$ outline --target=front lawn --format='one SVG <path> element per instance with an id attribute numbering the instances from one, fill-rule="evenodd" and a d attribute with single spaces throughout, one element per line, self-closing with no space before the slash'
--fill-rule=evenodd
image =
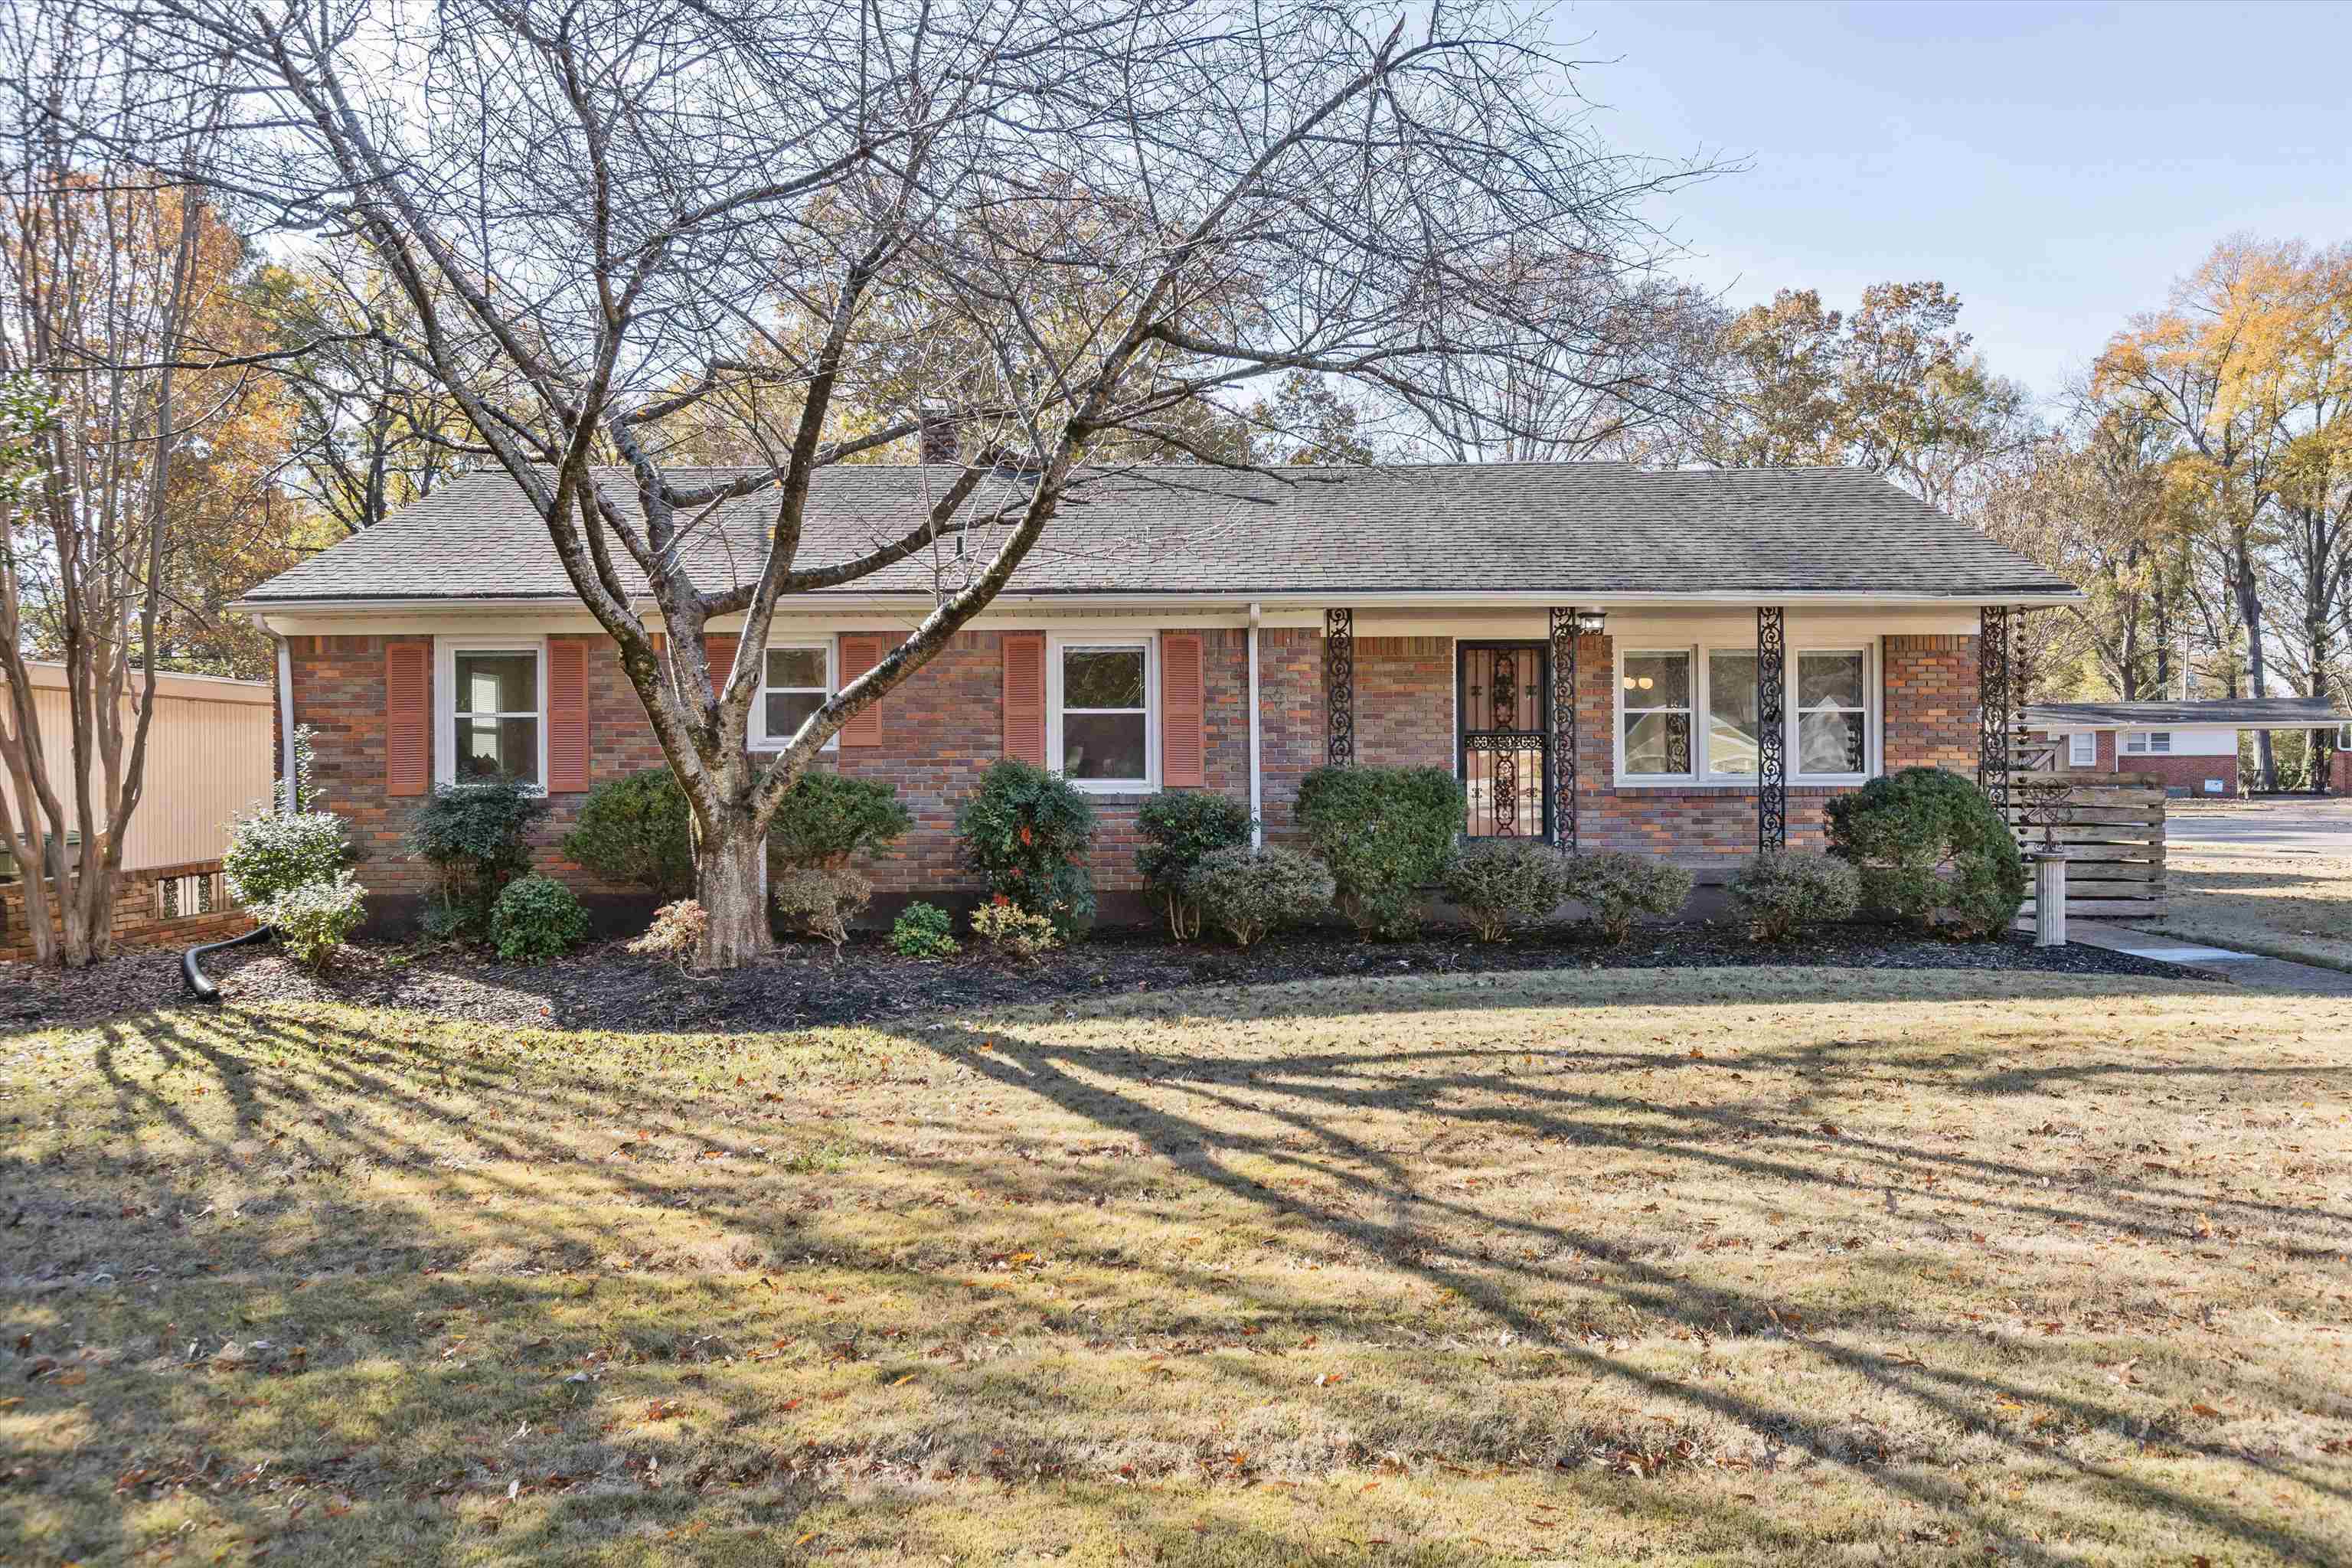
<path id="1" fill-rule="evenodd" d="M 2167 866 L 2168 909 L 2164 919 L 2148 923 L 2148 929 L 2215 945 L 2345 971 L 2352 971 L 2352 855 L 2227 853 L 2201 855 L 2191 849 L 2174 849 Z"/>
<path id="2" fill-rule="evenodd" d="M 1098 998 L 989 1016 L 782 1036 L 565 1034 L 321 1005 L 161 1014 L 0 1042 L 7 1185 L 0 1199 L 0 1310 L 12 1358 L 0 1400 L 0 1560 L 13 1563 L 2340 1563 L 2352 1553 L 2352 1006 L 2147 978 L 1759 969 L 1482 974 Z"/>

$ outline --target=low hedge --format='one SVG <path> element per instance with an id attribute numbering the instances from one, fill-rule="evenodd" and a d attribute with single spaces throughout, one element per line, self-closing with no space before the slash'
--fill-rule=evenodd
<path id="1" fill-rule="evenodd" d="M 1441 768 L 1326 767 L 1312 771 L 1303 778 L 1296 815 L 1315 852 L 1333 873 L 1339 911 L 1364 935 L 1400 939 L 1415 934 L 1423 920 L 1422 891 L 1437 882 L 1467 818 L 1463 786 L 1451 772 Z"/>
<path id="2" fill-rule="evenodd" d="M 2000 815 L 1973 781 L 1943 769 L 1921 766 L 1872 780 L 1859 790 L 1831 801 L 1828 809 L 1829 850 L 1856 868 L 1864 905 L 1886 910 L 1916 926 L 1962 937 L 1992 937 L 2006 932 L 2026 897 L 2027 877 L 2017 842 Z"/>

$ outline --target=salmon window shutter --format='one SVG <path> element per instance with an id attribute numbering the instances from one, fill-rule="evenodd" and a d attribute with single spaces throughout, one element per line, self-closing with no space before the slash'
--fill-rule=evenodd
<path id="1" fill-rule="evenodd" d="M 1200 787 L 1205 784 L 1205 698 L 1202 670 L 1202 637 L 1197 633 L 1164 634 L 1159 642 L 1161 665 L 1162 782 L 1168 787 Z"/>
<path id="2" fill-rule="evenodd" d="M 428 641 L 388 642 L 385 650 L 386 726 L 386 795 L 422 795 L 428 790 L 431 768 L 430 726 L 432 644 Z"/>
<path id="3" fill-rule="evenodd" d="M 883 657 L 886 639 L 880 635 L 843 635 L 840 639 L 841 683 L 844 687 L 874 668 Z M 839 741 L 844 747 L 874 747 L 882 744 L 882 717 L 878 701 L 853 717 L 839 732 Z"/>
<path id="4" fill-rule="evenodd" d="M 726 634 L 707 634 L 705 637 L 706 657 L 709 664 L 714 696 L 722 694 L 735 658 L 740 639 L 737 636 Z"/>
<path id="5" fill-rule="evenodd" d="M 1003 637 L 1004 668 L 1003 701 L 1003 747 L 1005 756 L 1043 767 L 1045 763 L 1045 638 L 1042 633 L 1006 633 Z"/>
<path id="6" fill-rule="evenodd" d="M 549 646 L 548 750 L 550 793 L 580 793 L 589 788 L 589 752 L 586 643 L 576 638 L 551 639 Z"/>

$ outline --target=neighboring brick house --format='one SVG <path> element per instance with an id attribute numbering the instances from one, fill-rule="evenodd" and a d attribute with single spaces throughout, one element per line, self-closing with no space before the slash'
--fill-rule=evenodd
<path id="1" fill-rule="evenodd" d="M 2196 796 L 2231 796 L 2240 793 L 2241 735 L 2247 731 L 2323 731 L 2337 741 L 2347 718 L 2325 699 L 2287 698 L 2038 704 L 2026 710 L 2025 721 L 2031 735 L 2052 745 L 2048 764 L 2073 771 L 2145 773 L 2162 779 L 2169 794 Z M 2343 793 L 2352 780 L 2339 766 L 2335 791 Z"/>
<path id="2" fill-rule="evenodd" d="M 1476 835 L 1548 836 L 1720 868 L 1749 853 L 1782 816 L 1790 846 L 1819 845 L 1827 800 L 1883 772 L 1923 763 L 1974 773 L 1983 748 L 1978 635 L 1986 616 L 2078 597 L 2073 587 L 1874 476 L 1836 468 L 1652 473 L 1620 464 L 1446 466 L 1320 472 L 1305 483 L 1194 468 L 1116 471 L 1087 479 L 997 600 L 925 667 L 845 728 L 826 765 L 895 784 L 917 826 L 868 871 L 886 894 L 961 894 L 976 884 L 957 864 L 952 817 L 983 768 L 1010 753 L 1060 771 L 1097 795 L 1102 825 L 1093 870 L 1109 915 L 1134 889 L 1135 810 L 1160 788 L 1212 788 L 1254 805 L 1269 839 L 1289 839 L 1299 779 L 1328 761 L 1440 765 L 1464 779 Z M 315 779 L 327 804 L 352 817 L 367 856 L 359 878 L 394 902 L 425 887 L 400 847 L 403 817 L 436 781 L 504 767 L 545 786 L 555 801 L 551 846 L 592 784 L 662 761 L 607 638 L 573 596 L 544 531 L 504 475 L 476 474 L 257 588 L 240 605 L 281 638 L 282 698 L 316 735 Z M 740 662 L 757 682 L 752 744 L 788 731 L 891 647 L 933 603 L 932 586 L 990 553 L 978 537 L 970 553 L 944 538 L 935 557 L 783 604 L 762 657 Z M 948 470 L 908 466 L 834 468 L 819 479 L 802 559 L 821 563 L 863 552 L 945 486 Z M 759 566 L 767 522 L 757 496 L 722 510 L 696 539 L 698 582 L 713 588 Z M 595 886 L 547 848 L 542 862 L 591 895 L 625 892 Z M 709 634 L 714 669 L 739 662 L 733 634 Z"/>

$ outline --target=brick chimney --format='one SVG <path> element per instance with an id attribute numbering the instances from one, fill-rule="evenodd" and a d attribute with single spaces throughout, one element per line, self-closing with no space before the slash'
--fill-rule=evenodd
<path id="1" fill-rule="evenodd" d="M 927 405 L 919 410 L 919 462 L 928 465 L 953 465 L 959 462 L 959 441 L 956 421 L 945 407 Z"/>

